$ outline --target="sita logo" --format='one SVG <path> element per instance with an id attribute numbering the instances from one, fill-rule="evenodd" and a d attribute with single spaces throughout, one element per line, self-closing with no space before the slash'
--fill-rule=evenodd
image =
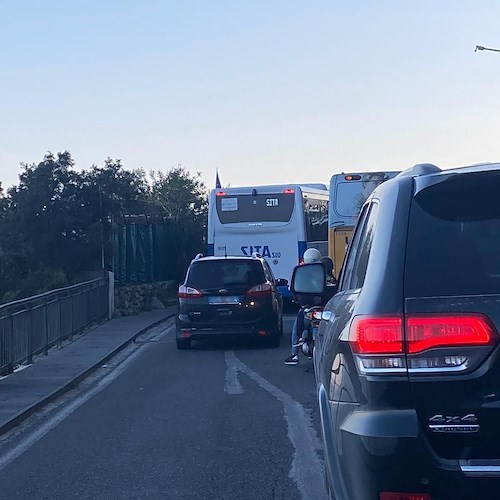
<path id="1" fill-rule="evenodd" d="M 268 245 L 251 245 L 249 246 L 242 246 L 241 249 L 243 255 L 250 256 L 255 252 L 260 254 L 264 257 L 271 257 L 271 253 Z"/>

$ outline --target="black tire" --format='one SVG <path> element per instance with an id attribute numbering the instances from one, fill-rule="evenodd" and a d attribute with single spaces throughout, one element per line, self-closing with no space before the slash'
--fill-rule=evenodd
<path id="1" fill-rule="evenodd" d="M 181 339 L 177 338 L 176 341 L 177 349 L 190 349 L 191 345 L 191 339 Z"/>

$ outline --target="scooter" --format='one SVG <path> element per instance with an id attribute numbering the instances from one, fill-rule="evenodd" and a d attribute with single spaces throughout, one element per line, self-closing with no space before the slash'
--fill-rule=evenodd
<path id="1" fill-rule="evenodd" d="M 304 320 L 306 328 L 303 331 L 298 343 L 293 346 L 295 347 L 299 347 L 301 351 L 307 358 L 312 359 L 313 356 L 314 344 L 318 331 L 321 318 L 321 314 L 323 310 L 323 306 L 317 305 L 309 306 L 304 307 Z"/>

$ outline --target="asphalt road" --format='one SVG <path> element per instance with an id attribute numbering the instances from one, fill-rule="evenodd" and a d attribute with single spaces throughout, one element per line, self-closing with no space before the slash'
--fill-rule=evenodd
<path id="1" fill-rule="evenodd" d="M 96 499 L 135 498 L 188 499 L 325 499 L 322 456 L 311 362 L 302 357 L 299 366 L 286 366 L 283 361 L 289 353 L 289 332 L 293 318 L 290 314 L 285 321 L 285 334 L 280 348 L 271 349 L 254 343 L 226 342 L 195 343 L 192 350 L 177 351 L 172 323 L 167 323 L 142 337 L 75 390 L 0 440 L 0 498 L 68 499 L 73 498 Z"/>

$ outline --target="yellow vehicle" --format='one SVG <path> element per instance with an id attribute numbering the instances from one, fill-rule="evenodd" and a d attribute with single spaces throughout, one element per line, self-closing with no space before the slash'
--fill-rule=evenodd
<path id="1" fill-rule="evenodd" d="M 387 180 L 396 176 L 399 171 L 379 171 L 375 172 L 342 173 L 335 174 L 331 177 L 329 189 L 329 204 L 328 223 L 329 227 L 328 240 L 328 254 L 334 264 L 334 274 L 338 279 L 343 262 L 353 229 L 356 223 L 360 209 L 368 197 L 377 186 Z"/>

